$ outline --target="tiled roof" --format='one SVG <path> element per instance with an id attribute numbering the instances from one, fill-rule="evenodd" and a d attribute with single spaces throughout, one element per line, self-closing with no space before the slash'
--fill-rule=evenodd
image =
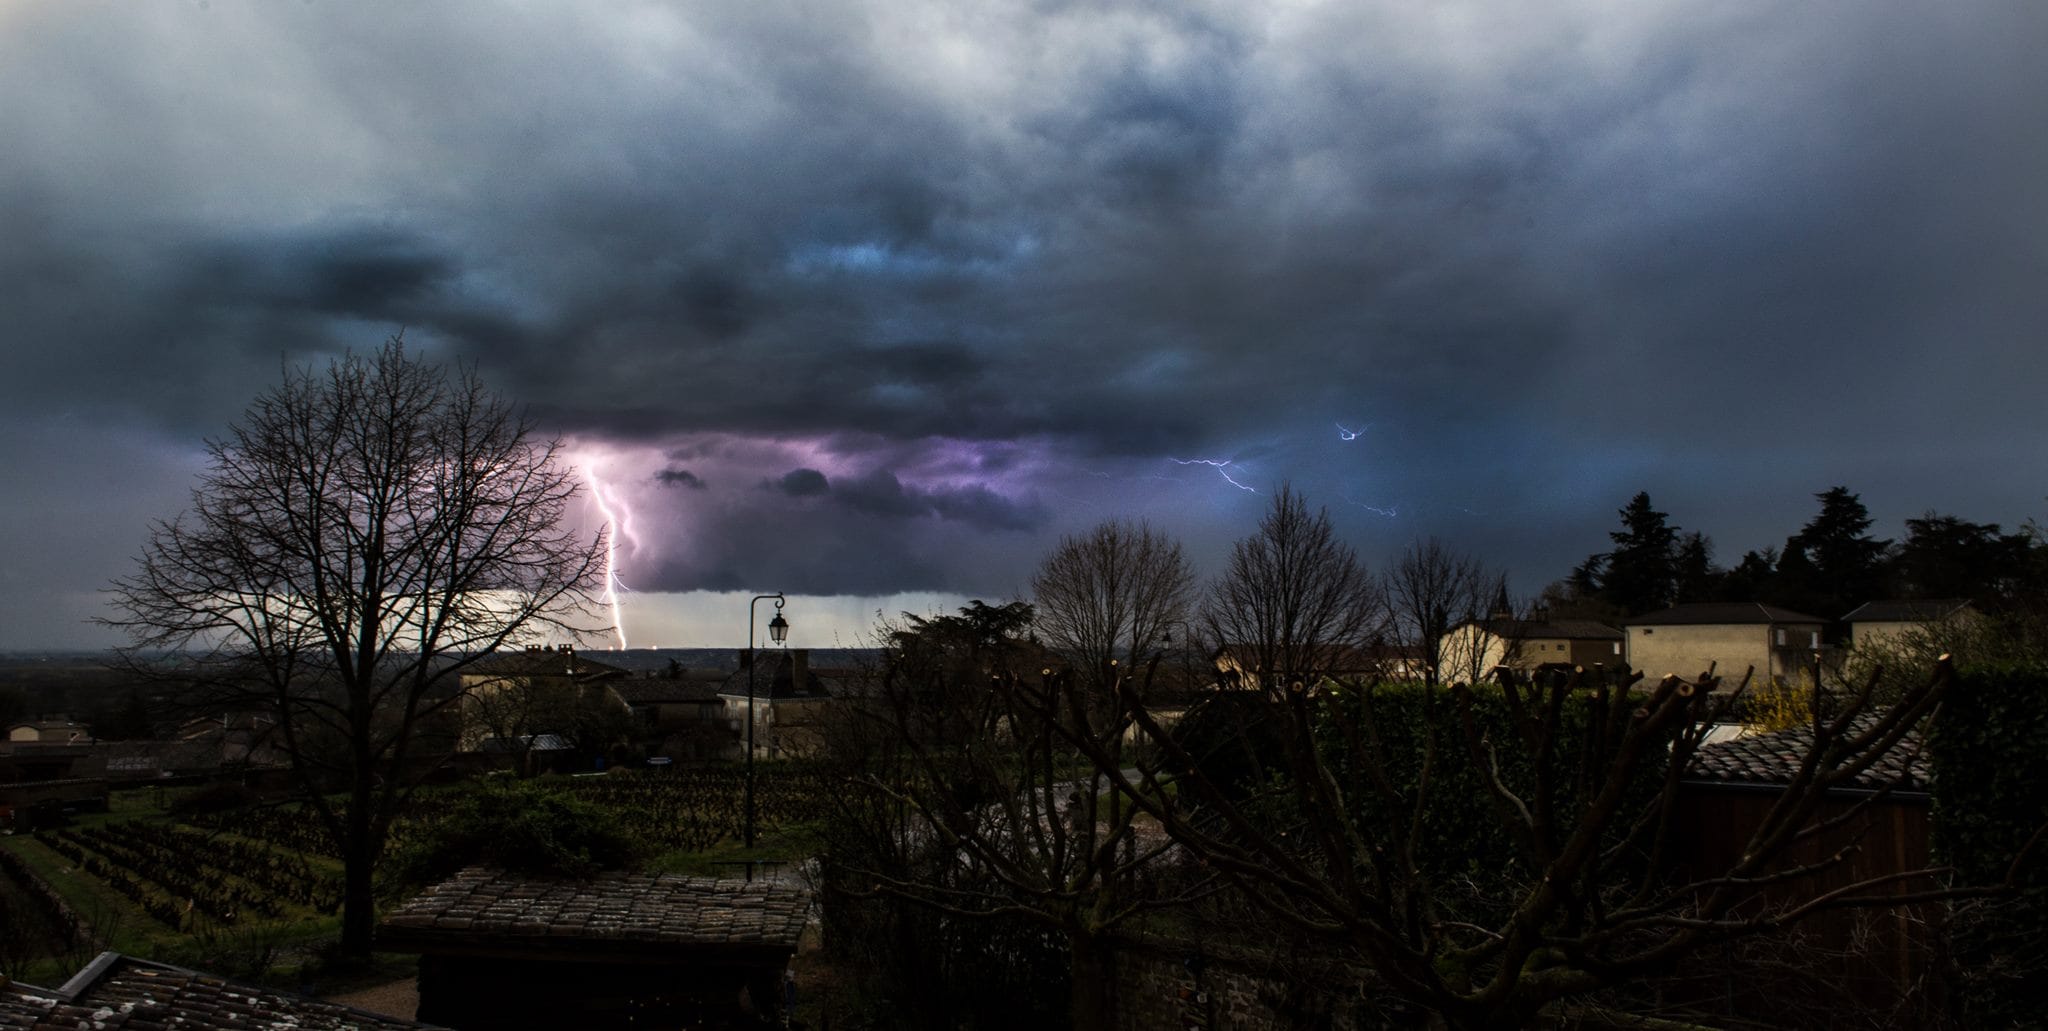
<path id="1" fill-rule="evenodd" d="M 1794 778 L 1813 742 L 1810 728 L 1795 728 L 1771 733 L 1750 734 L 1700 748 L 1693 757 L 1686 773 L 1693 779 L 1746 784 L 1787 784 Z M 1851 783 L 1855 788 L 1872 790 L 1890 786 L 1897 790 L 1926 791 L 1931 769 L 1918 734 L 1910 734 Z"/>
<path id="2" fill-rule="evenodd" d="M 761 652 L 753 676 L 753 693 L 757 698 L 781 700 L 832 696 L 835 685 L 829 682 L 816 671 L 806 668 L 800 686 L 795 675 L 795 664 L 786 653 Z M 719 688 L 717 693 L 727 696 L 746 696 L 749 692 L 749 674 L 746 668 L 731 673 Z"/>
<path id="3" fill-rule="evenodd" d="M 434 944 L 489 943 L 495 946 L 586 949 L 594 944 L 615 943 L 645 953 L 667 946 L 683 951 L 708 946 L 795 947 L 807 916 L 809 893 L 791 884 L 691 877 L 677 874 L 602 874 L 588 880 L 547 879 L 473 866 L 410 900 L 384 921 L 379 933 L 379 946 L 406 949 L 430 949 Z"/>
<path id="4" fill-rule="evenodd" d="M 1630 626 L 1699 625 L 1763 625 L 1779 623 L 1826 623 L 1821 618 L 1757 602 L 1731 602 L 1727 603 L 1697 603 L 1682 605 L 1629 619 L 1625 623 Z"/>
<path id="5" fill-rule="evenodd" d="M 1954 616 L 1970 605 L 1969 599 L 1952 598 L 1921 600 L 1887 600 L 1867 602 L 1843 617 L 1845 622 L 1906 622 L 1921 623 L 1934 622 Z"/>
<path id="6" fill-rule="evenodd" d="M 50 1031 L 182 1028 L 204 1031 L 267 1029 L 298 1029 L 302 1031 L 342 1031 L 346 1029 L 401 1029 L 429 1027 L 332 1003 L 232 982 L 211 975 L 107 952 L 59 989 L 42 989 L 16 983 L 0 987 L 0 1029 Z"/>
<path id="7" fill-rule="evenodd" d="M 1542 620 L 1488 619 L 1475 621 L 1480 628 L 1498 637 L 1511 640 L 1552 639 L 1581 640 L 1623 640 L 1626 634 L 1614 627 L 1594 620 Z"/>

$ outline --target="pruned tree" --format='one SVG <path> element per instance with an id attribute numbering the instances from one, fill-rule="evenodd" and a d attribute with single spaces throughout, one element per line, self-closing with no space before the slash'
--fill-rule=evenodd
<path id="1" fill-rule="evenodd" d="M 1530 1027 L 1557 1005 L 1673 971 L 1689 957 L 1739 939 L 1778 933 L 1820 913 L 1847 908 L 1890 908 L 1974 891 L 1940 886 L 1940 870 L 1902 870 L 1822 890 L 1818 878 L 1845 865 L 1853 847 L 1805 863 L 1788 859 L 1801 843 L 1834 839 L 1888 792 L 1859 791 L 1846 807 L 1828 801 L 1910 742 L 1945 693 L 1952 675 L 1945 661 L 1888 708 L 1872 705 L 1873 682 L 1835 699 L 1810 725 L 1791 778 L 1724 869 L 1693 869 L 1669 861 L 1681 781 L 1711 728 L 1742 695 L 1748 678 L 1728 692 L 1673 676 L 1645 689 L 1636 675 L 1543 675 L 1445 691 L 1417 686 L 1331 681 L 1265 700 L 1286 738 L 1266 790 L 1249 797 L 1228 790 L 1140 707 L 1129 710 L 1138 731 L 1162 750 L 1161 773 L 1137 777 L 1125 796 L 1256 904 L 1295 927 L 1355 950 L 1376 978 L 1376 991 L 1394 993 L 1452 1028 Z"/>
<path id="2" fill-rule="evenodd" d="M 1100 524 L 1086 534 L 1066 537 L 1043 562 L 1032 580 L 1037 628 L 1043 641 L 1063 654 L 1090 687 L 1105 695 L 1108 684 L 1095 682 L 1102 670 L 1130 671 L 1154 651 L 1171 625 L 1186 622 L 1194 598 L 1194 575 L 1179 542 L 1146 524 L 1113 519 Z"/>
<path id="3" fill-rule="evenodd" d="M 208 442 L 209 461 L 184 516 L 154 526 L 134 573 L 112 584 L 113 625 L 129 634 L 131 662 L 152 669 L 151 653 L 170 649 L 178 676 L 215 691 L 215 703 L 270 706 L 311 812 L 342 849 L 345 871 L 342 949 L 367 954 L 374 924 L 373 869 L 422 769 L 416 760 L 422 728 L 459 696 L 459 677 L 472 663 L 503 645 L 549 632 L 590 633 L 604 552 L 602 534 L 585 539 L 562 523 L 578 484 L 523 413 L 484 386 L 470 367 L 453 370 L 412 357 L 396 337 L 374 354 L 342 356 L 323 370 L 289 368 L 278 386 L 258 397 L 222 439 Z"/>
<path id="4" fill-rule="evenodd" d="M 1296 683 L 1310 685 L 1347 667 L 1354 668 L 1374 641 L 1384 640 L 1390 624 L 1380 585 L 1350 547 L 1337 540 L 1326 511 L 1310 512 L 1303 496 L 1285 485 L 1277 493 L 1257 532 L 1237 542 L 1224 574 L 1212 585 L 1202 611 L 1201 621 L 1235 666 L 1242 683 L 1281 693 Z"/>

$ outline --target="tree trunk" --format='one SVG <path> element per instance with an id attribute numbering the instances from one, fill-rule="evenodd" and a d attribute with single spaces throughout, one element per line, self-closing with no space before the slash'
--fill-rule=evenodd
<path id="1" fill-rule="evenodd" d="M 1113 949 L 1092 931 L 1080 931 L 1070 934 L 1070 1018 L 1073 1031 L 1108 1031 L 1114 1024 Z"/>
<path id="2" fill-rule="evenodd" d="M 360 781 L 352 789 L 348 810 L 344 818 L 344 833 L 341 848 L 344 871 L 342 926 L 340 952 L 346 957 L 367 959 L 370 955 L 375 923 L 375 902 L 372 877 L 376 848 L 371 829 L 371 792 L 368 784 Z"/>

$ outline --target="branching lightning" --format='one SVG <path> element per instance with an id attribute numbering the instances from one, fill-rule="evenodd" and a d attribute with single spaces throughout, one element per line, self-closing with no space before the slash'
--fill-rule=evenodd
<path id="1" fill-rule="evenodd" d="M 1389 519 L 1398 518 L 1398 509 L 1394 507 L 1382 507 L 1372 505 L 1347 497 L 1343 499 L 1349 504 L 1362 508 Z"/>
<path id="2" fill-rule="evenodd" d="M 1357 430 L 1351 430 L 1340 423 L 1336 425 L 1342 441 L 1356 441 L 1371 425 L 1367 423 Z"/>
<path id="3" fill-rule="evenodd" d="M 1229 460 L 1211 460 L 1205 459 L 1183 460 L 1169 457 L 1169 461 L 1182 465 L 1201 465 L 1213 467 L 1227 482 L 1241 490 L 1256 494 L 1261 493 L 1254 488 L 1240 482 L 1230 475 L 1227 468 L 1233 463 Z"/>
<path id="4" fill-rule="evenodd" d="M 622 617 L 621 594 L 627 590 L 618 573 L 617 547 L 620 537 L 624 536 L 637 545 L 637 540 L 631 527 L 630 509 L 599 479 L 591 466 L 585 465 L 584 472 L 591 489 L 591 497 L 606 523 L 605 562 L 605 601 L 609 608 L 619 648 L 623 651 L 628 645 Z"/>

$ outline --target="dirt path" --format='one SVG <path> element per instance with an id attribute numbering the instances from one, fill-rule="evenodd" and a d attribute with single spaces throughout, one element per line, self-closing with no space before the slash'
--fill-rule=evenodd
<path id="1" fill-rule="evenodd" d="M 329 996 L 328 1001 L 392 1017 L 409 1020 L 415 1019 L 419 1001 L 416 978 L 405 979 L 370 988 Z"/>

